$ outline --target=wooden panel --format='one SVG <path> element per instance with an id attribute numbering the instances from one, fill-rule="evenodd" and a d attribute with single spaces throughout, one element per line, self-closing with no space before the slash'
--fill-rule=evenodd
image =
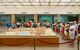
<path id="1" fill-rule="evenodd" d="M 0 38 L 0 46 L 34 46 L 34 39 L 28 38 Z M 57 38 L 36 38 L 35 41 L 35 45 L 38 46 L 59 46 L 59 45 L 58 42 L 59 44 L 59 39 Z"/>
<path id="2" fill-rule="evenodd" d="M 59 46 L 59 39 L 57 38 L 38 38 L 34 40 L 36 41 L 35 42 L 36 46 Z"/>
<path id="3" fill-rule="evenodd" d="M 33 46 L 33 39 L 31 38 L 0 38 L 0 46 Z"/>

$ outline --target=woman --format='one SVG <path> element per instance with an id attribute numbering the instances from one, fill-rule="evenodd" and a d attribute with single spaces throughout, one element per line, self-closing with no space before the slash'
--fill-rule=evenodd
<path id="1" fill-rule="evenodd" d="M 18 22 L 16 24 L 18 29 L 21 25 L 21 24 L 22 23 Z"/>
<path id="2" fill-rule="evenodd" d="M 65 39 L 66 37 L 65 36 L 65 32 L 64 34 L 65 28 L 65 23 L 62 23 L 61 30 L 62 39 L 66 40 Z"/>
<path id="3" fill-rule="evenodd" d="M 59 33 L 58 32 L 58 22 L 55 26 L 55 32 Z"/>
<path id="4" fill-rule="evenodd" d="M 65 23 L 62 23 L 61 33 L 64 34 L 65 27 Z"/>
<path id="5" fill-rule="evenodd" d="M 29 27 L 32 27 L 33 26 L 33 22 L 31 21 L 29 21 Z"/>
<path id="6" fill-rule="evenodd" d="M 67 42 L 68 41 L 70 40 L 69 34 L 69 30 L 70 26 L 69 24 L 66 24 L 65 33 Z"/>

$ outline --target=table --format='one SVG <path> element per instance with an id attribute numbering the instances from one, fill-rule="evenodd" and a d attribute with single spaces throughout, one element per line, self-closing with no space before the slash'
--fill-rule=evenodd
<path id="1" fill-rule="evenodd" d="M 59 46 L 59 38 L 55 32 L 53 32 L 50 28 L 45 28 L 45 29 L 43 29 L 44 30 L 44 32 L 40 30 L 38 30 L 38 28 L 17 28 L 17 29 L 10 29 L 10 30 L 4 33 L 2 33 L 0 34 L 0 46 L 19 46 L 20 47 L 20 46 L 34 46 L 35 45 L 35 46 Z M 37 34 L 37 33 L 39 33 Z M 40 28 L 39 28 L 40 29 Z M 21 29 L 21 30 L 20 30 Z M 36 29 L 37 29 L 37 30 Z M 14 31 L 15 30 L 15 31 Z M 37 32 L 36 31 L 37 31 Z M 39 32 L 40 31 L 40 32 Z"/>

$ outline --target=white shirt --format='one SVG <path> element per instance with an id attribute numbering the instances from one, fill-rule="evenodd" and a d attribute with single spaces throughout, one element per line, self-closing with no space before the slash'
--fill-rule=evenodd
<path id="1" fill-rule="evenodd" d="M 71 25 L 69 29 L 73 29 L 74 32 L 75 30 L 75 26 L 73 24 L 72 27 Z"/>
<path id="2" fill-rule="evenodd" d="M 70 30 L 69 31 L 70 35 L 69 33 L 70 39 L 74 39 L 75 37 L 75 26 L 73 25 L 69 27 L 71 28 L 70 29 L 74 29 L 72 31 Z"/>
<path id="3" fill-rule="evenodd" d="M 79 30 L 78 29 L 78 24 L 73 25 L 75 26 L 75 31 Z"/>
<path id="4" fill-rule="evenodd" d="M 17 22 L 17 25 L 20 25 L 22 23 Z"/>

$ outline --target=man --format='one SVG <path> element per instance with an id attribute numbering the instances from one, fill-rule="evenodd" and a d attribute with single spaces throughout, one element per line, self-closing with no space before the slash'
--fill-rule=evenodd
<path id="1" fill-rule="evenodd" d="M 16 28 L 16 24 L 12 24 L 11 27 L 12 29 Z"/>
<path id="2" fill-rule="evenodd" d="M 70 26 L 69 31 L 70 41 L 72 41 L 70 44 L 73 48 L 74 46 L 74 41 L 73 40 L 75 39 L 75 27 L 73 22 L 70 22 Z"/>
<path id="3" fill-rule="evenodd" d="M 80 21 L 78 24 L 78 34 L 80 34 Z"/>
<path id="4" fill-rule="evenodd" d="M 45 26 L 46 28 L 46 24 L 47 20 L 43 20 L 42 22 L 42 26 Z"/>
<path id="5" fill-rule="evenodd" d="M 20 24 L 22 23 L 18 22 L 16 24 L 18 28 L 22 25 Z"/>
<path id="6" fill-rule="evenodd" d="M 78 25 L 76 21 L 74 21 L 75 31 L 76 36 L 78 32 Z"/>
<path id="7" fill-rule="evenodd" d="M 36 28 L 37 26 L 37 22 L 34 21 L 33 23 L 33 27 Z"/>
<path id="8" fill-rule="evenodd" d="M 7 31 L 11 26 L 11 24 L 10 23 L 6 23 L 6 26 L 5 24 Z"/>
<path id="9" fill-rule="evenodd" d="M 46 22 L 46 26 L 47 28 L 51 26 L 49 22 Z"/>

